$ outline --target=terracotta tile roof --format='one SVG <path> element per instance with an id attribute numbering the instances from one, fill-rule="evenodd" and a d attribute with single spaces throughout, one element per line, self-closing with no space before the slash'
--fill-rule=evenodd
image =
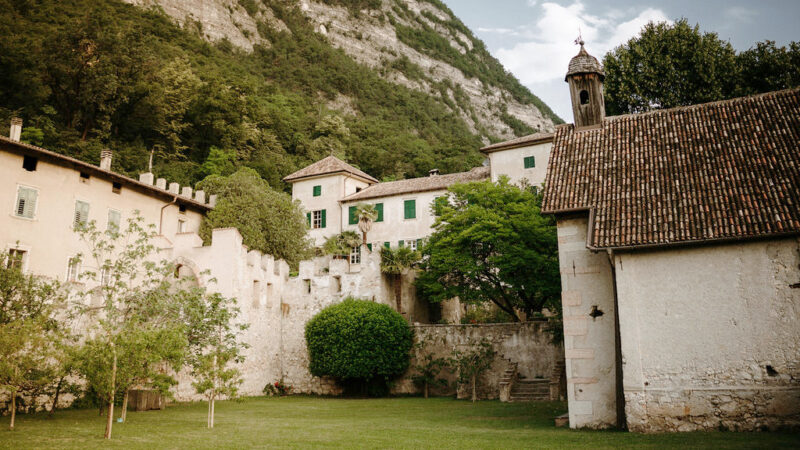
<path id="1" fill-rule="evenodd" d="M 480 151 L 484 153 L 490 153 L 501 150 L 520 147 L 545 142 L 552 141 L 554 134 L 552 133 L 538 132 L 536 133 L 506 141 L 497 143 L 481 148 Z"/>
<path id="2" fill-rule="evenodd" d="M 581 46 L 578 54 L 570 60 L 567 73 L 565 77 L 565 81 L 570 75 L 585 73 L 598 73 L 602 81 L 604 78 L 604 72 L 602 66 L 595 57 L 588 54 L 584 47 L 583 42 L 581 42 Z"/>
<path id="3" fill-rule="evenodd" d="M 102 179 L 120 183 L 125 186 L 135 189 L 142 193 L 168 201 L 174 199 L 176 195 L 153 185 L 141 182 L 137 180 L 112 171 L 106 170 L 92 164 L 33 145 L 12 140 L 4 136 L 0 136 L 0 150 L 31 155 L 61 166 L 85 172 Z M 189 198 L 178 195 L 178 203 L 202 212 L 206 212 L 213 209 L 211 205 L 202 203 Z"/>
<path id="4" fill-rule="evenodd" d="M 590 210 L 589 248 L 662 245 L 800 233 L 800 90 L 795 89 L 724 101 L 639 114 L 607 118 L 600 128 L 577 132 L 571 124 L 557 128 L 548 171 L 543 203 L 543 212 L 562 213 L 572 210 Z"/>
<path id="5" fill-rule="evenodd" d="M 371 182 L 377 183 L 378 180 L 362 171 L 331 155 L 291 174 L 285 177 L 283 180 L 289 182 L 295 181 L 304 178 L 343 172 L 357 176 Z"/>
<path id="6" fill-rule="evenodd" d="M 477 167 L 467 172 L 439 175 L 380 183 L 370 186 L 341 200 L 342 202 L 346 202 L 391 196 L 395 195 L 430 191 L 447 189 L 452 184 L 484 180 L 489 178 L 490 172 L 489 167 Z"/>

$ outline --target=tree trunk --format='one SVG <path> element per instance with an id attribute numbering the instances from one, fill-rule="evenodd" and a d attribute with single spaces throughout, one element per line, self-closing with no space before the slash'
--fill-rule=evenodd
<path id="1" fill-rule="evenodd" d="M 127 421 L 126 420 L 126 416 L 128 404 L 129 394 L 129 389 L 125 389 L 122 406 L 121 413 L 121 417 L 123 422 Z"/>
<path id="2" fill-rule="evenodd" d="M 397 311 L 402 315 L 402 296 L 401 298 L 402 290 L 402 274 L 396 274 L 394 278 L 395 278 L 394 286 L 396 302 Z"/>
<path id="3" fill-rule="evenodd" d="M 214 393 L 213 397 L 212 395 L 211 406 L 210 426 L 212 429 L 214 426 L 215 403 L 215 401 L 216 393 Z"/>
<path id="4" fill-rule="evenodd" d="M 11 403 L 11 414 L 9 430 L 13 431 L 15 426 L 16 406 L 16 400 L 17 390 L 16 388 L 12 390 Z"/>
<path id="5" fill-rule="evenodd" d="M 207 412 L 207 428 L 211 428 L 211 398 L 209 395 L 208 399 Z"/>
<path id="6" fill-rule="evenodd" d="M 362 232 L 363 240 L 363 246 L 366 247 L 367 247 L 367 232 Z"/>
<path id="7" fill-rule="evenodd" d="M 48 414 L 48 417 L 52 417 L 57 407 L 61 387 L 65 377 L 61 377 L 58 382 L 56 388 L 54 395 L 54 398 L 51 409 Z"/>
<path id="8" fill-rule="evenodd" d="M 109 396 L 106 428 L 104 438 L 107 439 L 111 439 L 112 428 L 113 422 L 114 400 L 116 387 L 115 386 L 117 366 L 117 356 L 115 348 L 113 351 L 113 359 L 111 379 L 111 387 Z"/>
<path id="9" fill-rule="evenodd" d="M 473 404 L 475 402 L 477 398 L 476 391 L 476 375 L 472 375 L 471 378 L 472 396 L 472 400 Z"/>
<path id="10" fill-rule="evenodd" d="M 429 386 L 427 381 L 425 381 L 424 386 L 424 398 L 427 399 L 429 395 Z"/>

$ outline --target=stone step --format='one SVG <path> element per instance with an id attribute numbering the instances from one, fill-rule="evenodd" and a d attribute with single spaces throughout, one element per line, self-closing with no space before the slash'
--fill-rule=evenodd
<path id="1" fill-rule="evenodd" d="M 511 396 L 510 399 L 511 402 L 523 402 L 544 401 L 548 401 L 550 400 L 549 396 L 525 397 Z"/>

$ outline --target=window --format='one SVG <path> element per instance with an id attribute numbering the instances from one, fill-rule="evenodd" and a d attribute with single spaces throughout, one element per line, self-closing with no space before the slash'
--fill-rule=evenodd
<path id="1" fill-rule="evenodd" d="M 398 243 L 398 247 L 404 247 L 405 243 L 405 241 L 403 240 L 399 240 Z"/>
<path id="2" fill-rule="evenodd" d="M 416 219 L 416 207 L 415 200 L 404 200 L 404 219 Z"/>
<path id="3" fill-rule="evenodd" d="M 73 228 L 78 228 L 83 226 L 87 224 L 88 220 L 89 208 L 89 203 L 78 200 L 75 205 L 75 210 L 73 224 Z"/>
<path id="4" fill-rule="evenodd" d="M 385 248 L 388 248 L 386 249 L 390 248 L 390 242 L 384 242 L 383 244 Z"/>
<path id="5" fill-rule="evenodd" d="M 348 211 L 349 215 L 349 224 L 351 225 L 358 224 L 357 210 L 357 206 L 350 206 Z"/>
<path id="6" fill-rule="evenodd" d="M 535 157 L 533 156 L 526 156 L 528 157 L 524 157 L 524 168 L 534 168 L 535 166 Z"/>
<path id="7" fill-rule="evenodd" d="M 112 193 L 119 194 L 121 193 L 121 183 L 117 182 L 113 182 L 112 185 Z"/>
<path id="8" fill-rule="evenodd" d="M 579 94 L 580 99 L 580 103 L 581 105 L 585 105 L 589 103 L 589 95 L 587 91 L 585 90 L 581 90 Z"/>
<path id="9" fill-rule="evenodd" d="M 23 169 L 27 170 L 28 171 L 35 171 L 37 167 L 38 159 L 38 158 L 31 156 L 25 155 L 23 158 Z"/>
<path id="10" fill-rule="evenodd" d="M 80 172 L 79 177 L 80 182 L 87 184 L 88 184 L 90 177 L 90 176 L 88 173 L 84 172 Z"/>
<path id="11" fill-rule="evenodd" d="M 304 280 L 305 289 L 307 294 L 310 294 L 312 290 L 312 284 L 310 279 L 304 279 L 303 282 Z"/>
<path id="12" fill-rule="evenodd" d="M 368 250 L 371 252 L 373 248 L 373 244 L 372 243 L 368 243 L 367 246 Z"/>
<path id="13" fill-rule="evenodd" d="M 257 309 L 260 305 L 261 293 L 260 283 L 257 279 L 253 281 L 252 296 L 252 307 Z"/>
<path id="14" fill-rule="evenodd" d="M 321 196 L 321 185 L 315 185 L 317 186 L 313 186 L 313 196 L 316 197 Z"/>
<path id="15" fill-rule="evenodd" d="M 36 189 L 20 186 L 18 188 L 16 207 L 14 212 L 16 216 L 31 219 L 33 219 L 35 215 L 36 203 L 38 195 L 38 191 Z"/>
<path id="16" fill-rule="evenodd" d="M 77 257 L 73 257 L 68 261 L 67 276 L 66 281 L 70 282 L 74 282 L 78 281 L 80 270 L 80 261 Z"/>
<path id="17" fill-rule="evenodd" d="M 109 286 L 111 283 L 112 274 L 111 276 L 111 261 L 107 259 L 101 269 L 100 276 L 101 286 Z"/>
<path id="18" fill-rule="evenodd" d="M 326 210 L 318 210 L 307 213 L 307 218 L 312 229 L 326 228 Z"/>
<path id="19" fill-rule="evenodd" d="M 119 233 L 120 227 L 121 215 L 120 211 L 112 209 L 108 209 L 108 214 L 107 231 L 114 234 Z"/>
<path id="20" fill-rule="evenodd" d="M 26 251 L 19 249 L 9 249 L 7 262 L 6 263 L 8 269 L 14 269 L 23 270 L 23 265 Z"/>
<path id="21" fill-rule="evenodd" d="M 178 233 L 185 233 L 187 230 L 187 221 L 182 219 L 179 219 L 178 222 Z"/>
<path id="22" fill-rule="evenodd" d="M 185 214 L 186 212 L 186 205 L 181 204 L 180 206 L 179 204 L 179 213 L 181 214 Z"/>
<path id="23" fill-rule="evenodd" d="M 332 289 L 334 293 L 338 293 L 341 292 L 341 277 L 339 276 L 334 276 L 332 281 Z"/>
<path id="24" fill-rule="evenodd" d="M 406 241 L 410 250 L 416 251 L 417 249 L 417 240 L 410 239 Z"/>
<path id="25" fill-rule="evenodd" d="M 350 258 L 350 263 L 353 264 L 360 264 L 361 260 L 361 246 L 356 246 L 351 249 Z"/>
<path id="26" fill-rule="evenodd" d="M 377 217 L 375 221 L 376 222 L 383 222 L 384 218 L 383 213 L 383 203 L 378 203 L 374 205 L 377 212 Z"/>

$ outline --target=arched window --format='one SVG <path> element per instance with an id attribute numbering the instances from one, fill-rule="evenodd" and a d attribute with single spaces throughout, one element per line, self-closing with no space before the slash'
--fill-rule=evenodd
<path id="1" fill-rule="evenodd" d="M 585 105 L 589 103 L 589 96 L 588 91 L 584 90 L 581 90 L 579 94 L 580 102 L 581 105 Z"/>

